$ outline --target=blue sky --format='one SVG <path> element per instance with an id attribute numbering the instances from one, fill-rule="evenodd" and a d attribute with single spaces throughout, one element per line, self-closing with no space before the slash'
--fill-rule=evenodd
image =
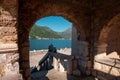
<path id="1" fill-rule="evenodd" d="M 72 27 L 72 23 L 60 16 L 49 16 L 47 17 L 42 18 L 38 20 L 37 20 L 35 24 L 41 26 L 46 26 L 50 28 L 55 31 L 60 32 L 64 31 L 69 28 Z"/>

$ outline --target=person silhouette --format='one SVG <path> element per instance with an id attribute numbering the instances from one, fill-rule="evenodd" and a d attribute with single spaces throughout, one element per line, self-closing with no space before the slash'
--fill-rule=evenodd
<path id="1" fill-rule="evenodd" d="M 54 44 L 50 44 L 48 48 L 48 52 L 52 52 L 54 46 L 52 45 Z"/>
<path id="2" fill-rule="evenodd" d="M 48 48 L 49 49 L 48 52 L 55 53 L 57 53 L 57 49 L 52 45 L 54 44 L 50 44 Z M 49 55 L 49 59 L 48 66 L 51 70 L 53 67 L 53 56 Z"/>
<path id="3" fill-rule="evenodd" d="M 54 44 L 50 44 L 48 48 L 49 49 L 48 52 L 52 52 L 57 53 L 57 49 L 52 45 Z"/>

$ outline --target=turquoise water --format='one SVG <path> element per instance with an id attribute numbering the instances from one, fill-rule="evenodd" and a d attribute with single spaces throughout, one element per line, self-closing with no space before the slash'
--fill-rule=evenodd
<path id="1" fill-rule="evenodd" d="M 51 43 L 52 44 L 58 49 L 63 48 L 71 48 L 71 40 L 40 40 L 34 39 L 30 39 L 30 50 L 35 50 L 48 49 L 48 47 Z"/>

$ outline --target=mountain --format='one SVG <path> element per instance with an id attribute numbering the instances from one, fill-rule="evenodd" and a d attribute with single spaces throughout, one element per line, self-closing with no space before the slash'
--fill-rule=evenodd
<path id="1" fill-rule="evenodd" d="M 57 33 L 65 39 L 71 39 L 72 33 L 72 28 L 69 28 L 63 32 L 62 32 Z"/>
<path id="2" fill-rule="evenodd" d="M 56 32 L 47 27 L 43 27 L 35 25 L 34 24 L 30 32 L 29 37 L 35 39 L 70 39 L 71 38 L 71 34 L 70 34 L 72 29 L 67 29 L 66 31 L 62 32 Z"/>

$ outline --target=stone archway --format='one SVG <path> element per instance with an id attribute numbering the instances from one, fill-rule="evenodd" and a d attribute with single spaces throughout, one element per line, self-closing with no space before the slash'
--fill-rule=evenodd
<path id="1" fill-rule="evenodd" d="M 90 60 L 90 56 L 92 56 L 91 62 L 96 54 L 93 53 L 100 53 L 105 52 L 108 45 L 114 46 L 115 45 L 108 43 L 106 46 L 106 42 L 110 42 L 113 41 L 107 36 L 110 36 L 110 34 L 119 35 L 113 32 L 117 30 L 119 34 L 119 31 L 116 29 L 120 27 L 117 27 L 115 28 L 111 26 L 119 25 L 119 14 L 115 17 L 112 20 L 113 15 L 115 15 L 120 12 L 120 5 L 119 7 L 120 1 L 118 0 L 106 0 L 102 1 L 94 0 L 95 1 L 87 0 L 0 0 L 0 26 L 0 30 L 3 29 L 0 33 L 2 37 L 0 37 L 0 44 L 4 50 L 5 51 L 1 52 L 0 51 L 1 55 L 10 53 L 11 54 L 15 53 L 16 54 L 19 48 L 20 57 L 18 61 L 19 61 L 20 67 L 20 71 L 23 75 L 23 78 L 26 80 L 30 80 L 29 67 L 29 42 L 28 38 L 30 29 L 34 22 L 40 18 L 51 15 L 62 16 L 74 23 L 74 25 L 78 32 L 76 32 L 77 35 L 79 35 L 75 37 L 80 40 L 77 42 L 82 41 L 84 42 L 80 42 L 80 46 L 76 46 L 79 48 L 83 50 L 84 49 L 90 55 L 86 56 L 87 55 L 80 55 L 81 57 L 83 56 L 84 60 L 81 62 L 81 60 L 78 60 L 78 63 L 81 64 L 81 63 L 84 64 L 85 65 L 81 67 L 86 67 L 86 62 L 87 62 L 87 65 L 91 66 L 91 63 L 86 61 L 89 60 Z M 2 18 L 1 17 L 3 14 L 1 10 L 1 6 L 5 11 L 8 11 L 8 13 L 13 19 L 5 19 L 5 17 L 9 17 L 8 16 L 4 16 L 4 18 Z M 16 45 L 11 47 L 14 48 L 15 50 L 15 52 L 10 50 L 10 51 L 11 52 L 7 51 L 9 46 L 10 47 L 12 46 L 11 45 L 6 45 L 3 43 L 9 43 L 9 41 L 15 44 Z M 86 50 L 82 47 L 83 43 L 87 44 L 88 48 Z M 81 40 L 81 33 L 83 31 L 83 34 L 85 34 L 85 38 Z M 75 53 L 78 59 L 79 59 L 79 56 L 77 54 L 80 53 L 84 54 L 84 52 L 79 52 L 79 51 Z M 115 49 L 112 50 L 117 50 L 118 53 L 119 51 L 119 44 L 118 42 L 118 47 Z M 101 78 L 98 74 L 100 74 L 104 75 L 104 73 L 96 73 L 95 71 L 95 76 L 98 75 Z M 13 29 L 16 30 L 14 33 L 10 34 Z M 4 30 L 10 30 L 10 32 L 2 31 Z M 112 36 L 112 37 L 117 39 L 119 41 L 118 37 L 116 37 Z M 106 79 L 110 80 L 109 77 L 109 75 Z M 8 26 L 4 26 L 7 22 Z M 15 35 L 18 35 L 18 39 L 17 41 L 17 36 Z M 111 41 L 106 41 L 110 39 Z M 90 69 L 92 67 L 87 67 Z M 13 24 L 12 26 L 11 28 L 11 24 Z M 104 24 L 109 23 L 106 25 Z M 115 41 L 117 40 L 113 40 L 114 42 Z M 18 25 L 16 24 L 17 22 L 18 24 Z M 81 27 L 82 29 L 82 31 L 81 31 Z M 77 37 L 79 36 L 80 34 L 80 37 Z M 15 36 L 15 38 L 12 37 Z M 4 61 L 7 62 L 7 60 Z M 93 68 L 94 65 L 92 65 Z M 116 78 L 119 79 L 119 78 L 120 77 Z M 109 21 L 110 19 L 110 23 Z M 17 45 L 18 43 L 18 47 Z"/>
<path id="2" fill-rule="evenodd" d="M 77 33 L 79 34 L 76 35 L 78 39 L 77 38 L 78 42 L 80 40 L 84 40 L 82 41 L 86 40 L 85 37 L 86 36 L 84 30 L 84 28 L 80 28 L 86 25 L 84 25 L 85 21 L 82 25 L 81 20 L 83 23 L 84 16 L 83 18 L 83 13 L 81 13 L 79 17 L 81 16 L 81 18 L 77 18 L 76 15 L 77 14 L 76 11 L 73 11 L 69 8 L 71 8 L 70 5 L 65 2 L 64 4 L 58 4 L 56 0 L 56 3 L 54 5 L 50 2 L 47 2 L 47 3 L 43 1 L 44 2 L 39 3 L 39 1 L 35 1 L 31 2 L 32 0 L 29 2 L 24 2 L 24 5 L 21 0 L 20 2 L 19 17 L 18 21 L 19 20 L 18 34 L 19 42 L 19 46 L 20 60 L 19 58 L 20 66 L 20 71 L 23 75 L 23 77 L 25 80 L 29 80 L 30 78 L 30 74 L 29 57 L 29 32 L 31 28 L 35 21 L 46 16 L 62 16 L 66 19 L 72 22 L 75 26 L 73 26 L 77 29 Z M 87 57 L 85 56 L 84 52 L 85 50 L 87 54 L 88 52 L 88 50 L 83 49 L 87 47 L 84 47 L 89 45 L 85 45 L 87 44 L 83 42 L 81 43 L 76 47 L 79 47 L 84 45 L 86 46 L 82 47 L 83 51 L 82 52 L 78 51 L 77 53 L 79 57 L 82 53 L 83 58 L 84 57 Z M 83 60 L 84 66 L 81 67 L 85 67 L 84 70 L 87 67 L 85 66 L 87 58 L 84 59 L 86 60 Z M 81 37 L 84 39 L 80 39 L 82 34 L 83 35 L 85 35 Z M 33 7 L 31 7 L 29 6 L 33 5 Z M 76 5 L 76 4 L 77 3 L 73 4 Z M 80 58 L 78 57 L 77 57 L 78 59 Z M 88 33 L 87 30 L 86 32 Z M 34 6 L 33 4 L 34 2 Z M 80 35 L 79 33 L 80 31 Z M 80 25 L 82 26 L 79 26 Z M 80 55 L 79 54 L 80 52 Z"/>
<path id="3" fill-rule="evenodd" d="M 109 54 L 109 52 L 112 52 L 110 50 L 113 50 L 118 52 L 119 54 L 120 52 L 120 51 L 118 47 L 120 47 L 119 44 L 119 32 L 120 22 L 119 24 L 120 18 L 120 14 L 119 14 L 115 16 L 109 21 L 109 22 L 106 26 L 105 25 L 100 34 L 99 41 L 102 45 L 102 43 L 106 44 L 105 50 L 106 49 L 105 51 Z M 111 49 L 110 48 L 111 45 Z"/>
<path id="4" fill-rule="evenodd" d="M 119 14 L 115 16 L 108 22 L 108 24 L 104 26 L 100 33 L 100 35 L 99 40 L 97 45 L 96 43 L 97 48 L 96 46 L 97 50 L 96 48 L 97 52 L 97 54 L 95 54 L 94 59 L 94 69 L 96 70 L 96 74 L 98 74 L 97 77 L 99 76 L 103 77 L 103 76 L 98 73 L 106 74 L 106 75 L 110 77 L 105 77 L 107 79 L 117 79 L 120 75 L 118 69 L 119 71 L 119 67 L 117 67 L 115 66 L 119 64 L 120 55 L 120 51 L 119 46 L 120 48 L 120 41 L 119 43 L 120 37 L 120 22 L 119 24 L 120 20 L 120 14 Z"/>

